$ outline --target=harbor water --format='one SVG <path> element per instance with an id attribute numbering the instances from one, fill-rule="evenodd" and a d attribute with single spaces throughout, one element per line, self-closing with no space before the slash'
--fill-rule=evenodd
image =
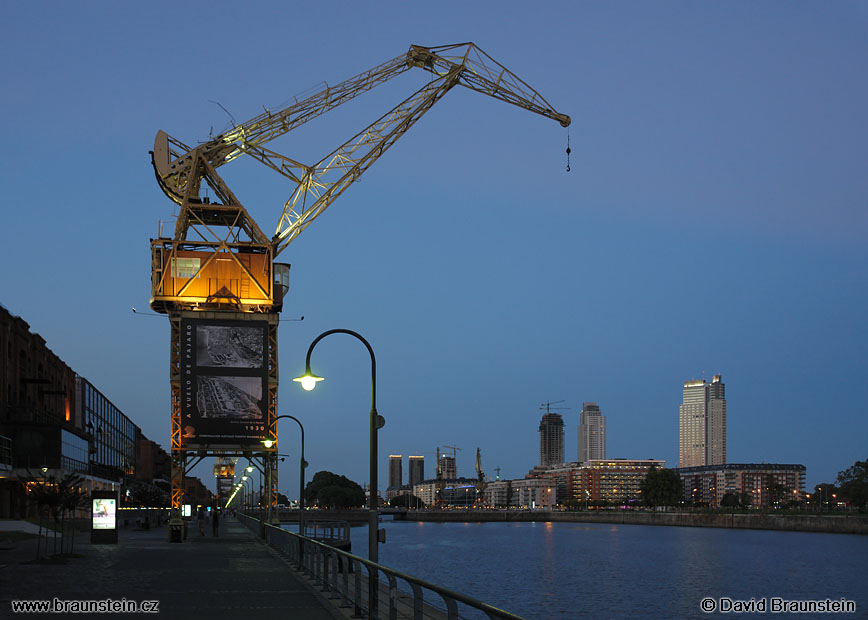
<path id="1" fill-rule="evenodd" d="M 775 617 L 826 617 L 830 615 L 771 613 L 772 598 L 788 601 L 853 601 L 856 613 L 835 613 L 835 617 L 868 618 L 868 536 L 773 531 L 578 523 L 466 523 L 394 522 L 384 519 L 379 526 L 386 529 L 387 542 L 379 546 L 381 564 L 466 594 L 529 619 L 687 618 L 744 615 L 732 609 L 724 616 L 720 608 L 753 601 Z M 366 558 L 368 528 L 352 528 L 353 552 Z M 703 614 L 703 599 L 711 599 L 716 613 Z"/>

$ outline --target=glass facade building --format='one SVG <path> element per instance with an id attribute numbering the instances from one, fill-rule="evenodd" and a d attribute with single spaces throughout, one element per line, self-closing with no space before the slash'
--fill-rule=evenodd
<path id="1" fill-rule="evenodd" d="M 76 394 L 85 428 L 94 438 L 94 451 L 90 456 L 96 470 L 101 470 L 106 475 L 115 478 L 119 476 L 131 476 L 135 475 L 136 443 L 136 426 L 129 418 L 84 377 L 76 376 Z"/>
<path id="2" fill-rule="evenodd" d="M 679 467 L 693 467 L 709 465 L 720 465 L 726 463 L 726 409 L 725 388 L 720 374 L 715 374 L 710 385 L 705 379 L 688 381 L 683 383 L 683 399 L 679 412 Z"/>

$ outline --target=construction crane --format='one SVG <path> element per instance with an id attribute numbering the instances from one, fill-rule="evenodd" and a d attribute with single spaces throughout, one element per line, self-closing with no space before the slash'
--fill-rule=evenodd
<path id="1" fill-rule="evenodd" d="M 169 316 L 172 333 L 170 350 L 172 483 L 172 514 L 180 512 L 187 457 L 249 454 L 252 447 L 264 455 L 258 441 L 273 438 L 271 453 L 277 454 L 277 396 L 278 382 L 277 337 L 278 315 L 289 287 L 289 265 L 274 261 L 278 255 L 456 84 L 570 126 L 570 117 L 558 112 L 535 90 L 471 42 L 435 47 L 412 45 L 406 53 L 275 111 L 267 110 L 193 147 L 162 131 L 157 132 L 151 157 L 157 183 L 166 196 L 180 206 L 173 235 L 151 239 L 151 308 Z M 197 390 L 183 373 L 191 356 L 197 355 L 190 341 L 181 342 L 198 318 L 209 321 L 214 349 L 231 349 L 235 352 L 215 351 L 211 364 L 265 369 L 262 424 L 237 419 L 237 428 L 207 434 L 201 429 L 226 416 L 181 416 L 184 409 L 196 411 Z M 315 163 L 305 163 L 265 148 L 268 143 L 415 67 L 430 73 L 433 77 L 413 94 Z M 246 154 L 290 180 L 292 188 L 272 235 L 264 233 L 218 173 L 218 168 Z M 258 406 L 226 382 L 211 380 L 212 402 L 243 402 L 248 413 Z M 272 505 L 276 500 L 276 465 L 263 459 L 267 488 L 272 489 Z M 235 343 L 217 329 L 230 322 L 250 324 L 238 329 Z M 248 350 L 260 351 L 263 341 L 266 353 L 262 361 L 251 361 Z"/>
<path id="2" fill-rule="evenodd" d="M 550 414 L 552 410 L 558 411 L 559 410 L 568 410 L 568 407 L 556 407 L 554 408 L 550 406 L 561 403 L 566 402 L 565 400 L 554 401 L 554 402 L 549 401 L 543 402 L 539 408 L 541 410 L 545 409 L 546 414 Z"/>
<path id="3" fill-rule="evenodd" d="M 462 448 L 452 445 L 444 445 L 443 447 L 447 449 L 449 449 L 453 451 L 453 458 L 457 458 L 457 451 L 463 450 L 462 449 Z"/>

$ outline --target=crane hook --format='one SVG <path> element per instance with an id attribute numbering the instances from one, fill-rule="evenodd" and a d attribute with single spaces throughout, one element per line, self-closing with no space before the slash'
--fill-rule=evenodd
<path id="1" fill-rule="evenodd" d="M 570 173 L 570 155 L 571 151 L 570 147 L 570 143 L 569 128 L 568 131 L 568 136 L 566 152 L 567 158 L 566 171 Z"/>

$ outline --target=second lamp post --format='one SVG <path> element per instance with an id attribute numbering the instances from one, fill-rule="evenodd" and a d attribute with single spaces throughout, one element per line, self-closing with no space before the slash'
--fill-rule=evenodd
<path id="1" fill-rule="evenodd" d="M 383 418 L 379 416 L 376 407 L 376 359 L 372 348 L 366 339 L 356 332 L 345 329 L 333 329 L 322 333 L 313 340 L 307 352 L 305 367 L 305 374 L 292 380 L 300 383 L 304 389 L 309 391 L 313 389 L 318 381 L 324 379 L 313 374 L 310 368 L 311 355 L 318 342 L 331 334 L 342 333 L 353 336 L 363 343 L 369 352 L 371 359 L 371 399 L 370 422 L 370 457 L 369 468 L 370 490 L 368 505 L 369 509 L 369 538 L 368 543 L 369 560 L 378 563 L 378 500 L 377 477 L 377 431 L 384 426 L 385 422 Z"/>

